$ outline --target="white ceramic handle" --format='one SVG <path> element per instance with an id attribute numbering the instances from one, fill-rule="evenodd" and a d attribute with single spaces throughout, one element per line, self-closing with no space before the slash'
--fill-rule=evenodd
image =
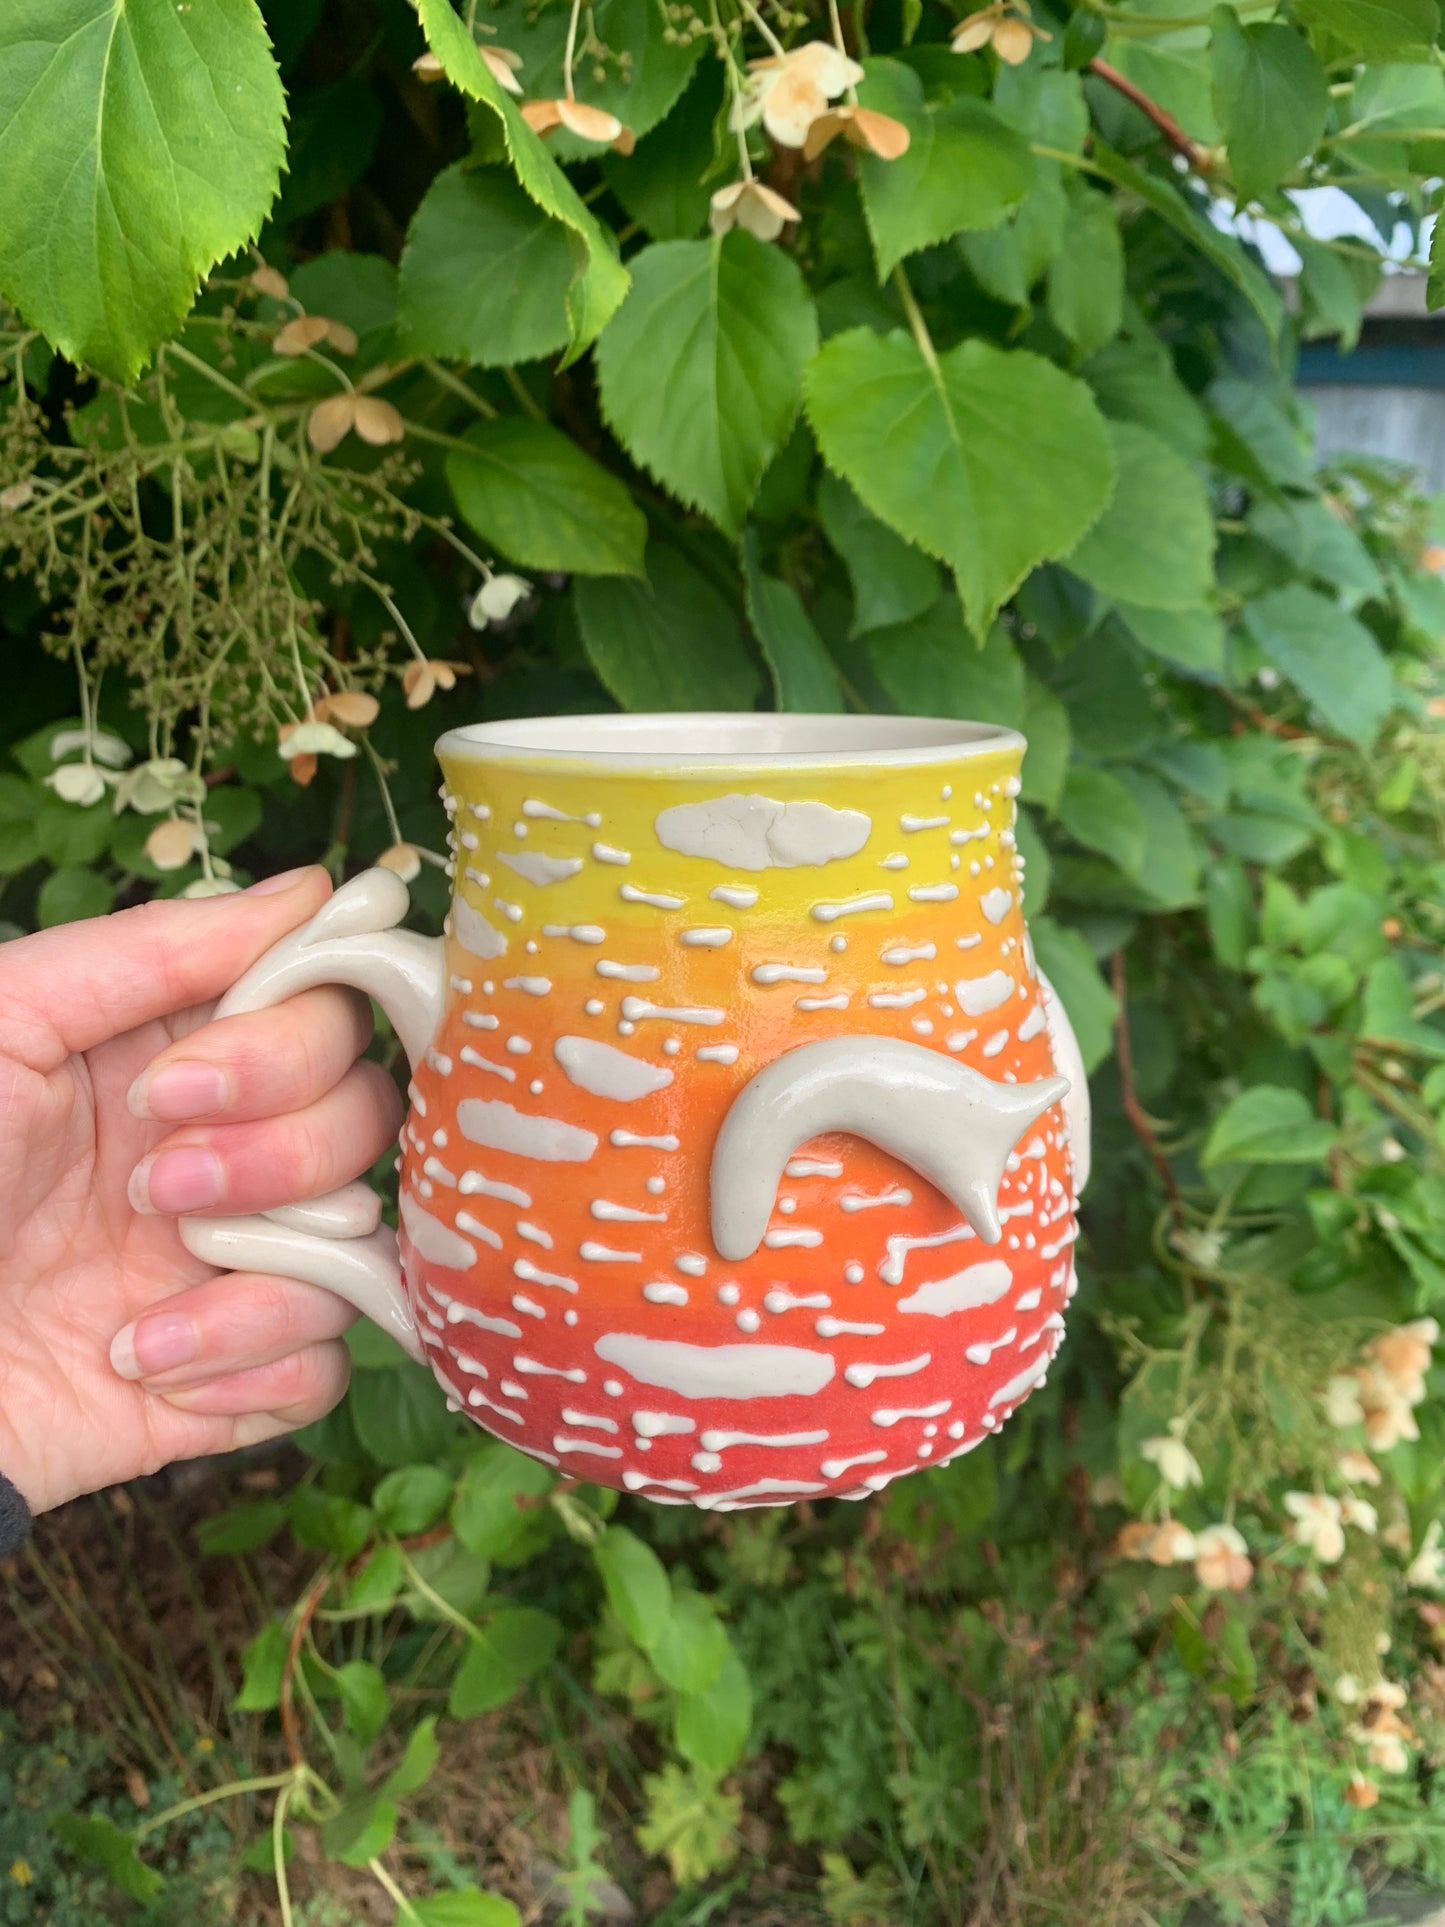
<path id="1" fill-rule="evenodd" d="M 340 887 L 314 917 L 260 958 L 220 1001 L 214 1014 L 221 1017 L 266 1009 L 305 989 L 333 983 L 351 985 L 374 997 L 391 1021 L 413 1068 L 436 1033 L 446 992 L 443 941 L 395 929 L 410 905 L 405 884 L 392 872 L 372 868 Z M 394 1231 L 380 1223 L 380 1203 L 367 1185 L 358 1181 L 308 1203 L 240 1217 L 180 1219 L 179 1232 L 188 1250 L 203 1261 L 225 1269 L 257 1271 L 311 1283 L 336 1293 L 388 1332 L 416 1360 L 424 1357 L 406 1301 Z"/>

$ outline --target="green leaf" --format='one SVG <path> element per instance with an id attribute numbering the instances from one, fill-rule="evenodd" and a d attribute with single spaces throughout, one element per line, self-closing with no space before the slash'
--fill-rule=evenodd
<path id="1" fill-rule="evenodd" d="M 280 1500 L 266 1500 L 234 1507 L 201 1522 L 196 1529 L 196 1538 L 202 1552 L 210 1556 L 249 1552 L 269 1543 L 287 1521 L 286 1506 Z"/>
<path id="2" fill-rule="evenodd" d="M 1085 386 L 1040 357 L 969 340 L 929 362 L 913 338 L 897 332 L 881 337 L 864 328 L 833 336 L 813 361 L 807 376 L 807 410 L 824 457 L 883 522 L 954 568 L 969 628 L 985 632 L 998 608 L 1037 563 L 1067 554 L 1105 507 L 1113 484 L 1113 463 L 1105 424 Z"/>
<path id="3" fill-rule="evenodd" d="M 1242 24 L 1233 8 L 1218 5 L 1212 17 L 1212 81 L 1214 105 L 1224 131 L 1237 202 L 1249 202 L 1275 186 L 1313 148 L 1324 131 L 1330 104 L 1325 72 L 1305 39 L 1290 26 L 1274 22 Z"/>
<path id="4" fill-rule="evenodd" d="M 292 1530 L 299 1543 L 311 1549 L 330 1552 L 347 1561 L 355 1556 L 371 1537 L 374 1521 L 368 1507 L 339 1495 L 329 1494 L 314 1485 L 300 1485 L 292 1491 L 286 1502 Z"/>
<path id="5" fill-rule="evenodd" d="M 1123 768 L 1118 777 L 1138 806 L 1145 828 L 1145 847 L 1134 878 L 1150 908 L 1177 910 L 1198 902 L 1202 855 L 1185 816 L 1161 781 L 1137 769 Z"/>
<path id="6" fill-rule="evenodd" d="M 1069 760 L 1071 733 L 1067 708 L 1049 687 L 1031 675 L 1026 681 L 1022 727 L 1028 746 L 1022 770 L 1023 790 L 1029 800 L 1050 813 L 1057 809 Z"/>
<path id="7" fill-rule="evenodd" d="M 1373 635 L 1337 603 L 1299 584 L 1292 584 L 1245 605 L 1244 626 L 1264 657 L 1294 683 L 1332 730 L 1363 746 L 1370 743 L 1394 705 L 1395 689 L 1390 664 Z"/>
<path id="8" fill-rule="evenodd" d="M 766 467 L 787 439 L 798 409 L 803 369 L 817 345 L 817 320 L 810 293 L 792 256 L 737 228 L 708 240 L 653 243 L 632 260 L 633 290 L 597 348 L 599 392 L 604 417 L 635 460 L 684 503 L 701 510 L 729 534 L 738 533 Z"/>
<path id="9" fill-rule="evenodd" d="M 1278 337 L 1284 318 L 1283 300 L 1273 281 L 1246 252 L 1238 240 L 1214 227 L 1200 208 L 1175 188 L 1116 153 L 1102 141 L 1096 140 L 1091 155 L 1093 168 L 1116 185 L 1129 191 L 1186 239 L 1244 294 L 1273 340 Z"/>
<path id="10" fill-rule="evenodd" d="M 434 1466 L 416 1465 L 396 1469 L 381 1480 L 372 1494 L 372 1505 L 380 1525 L 403 1537 L 424 1531 L 443 1515 L 452 1496 L 453 1480 Z"/>
<path id="11" fill-rule="evenodd" d="M 1339 589 L 1353 603 L 1381 592 L 1380 572 L 1357 532 L 1318 497 L 1292 497 L 1260 500 L 1253 505 L 1248 516 L 1249 531 L 1287 556 L 1302 573 L 1315 576 Z"/>
<path id="12" fill-rule="evenodd" d="M 522 188 L 537 205 L 577 234 L 582 246 L 568 294 L 568 311 L 572 329 L 572 358 L 579 354 L 601 333 L 625 297 L 630 277 L 613 252 L 611 242 L 546 147 L 490 73 L 466 27 L 448 0 L 412 0 L 431 48 L 454 84 L 470 97 L 486 105 L 501 124 L 505 145 Z"/>
<path id="13" fill-rule="evenodd" d="M 1115 210 L 1109 197 L 1070 180 L 1067 195 L 1067 218 L 1048 273 L 1047 308 L 1054 325 L 1074 346 L 1079 359 L 1086 359 L 1118 334 L 1123 318 L 1124 286 L 1124 251 Z"/>
<path id="14" fill-rule="evenodd" d="M 51 791 L 45 791 L 35 813 L 35 831 L 40 853 L 54 866 L 83 865 L 94 862 L 107 848 L 115 827 L 115 819 L 109 800 L 104 798 L 89 806 L 82 806 L 65 801 Z"/>
<path id="15" fill-rule="evenodd" d="M 446 1410 L 446 1401 L 429 1368 L 402 1359 L 395 1370 L 379 1371 L 364 1370 L 354 1374 L 347 1404 L 360 1443 L 380 1465 L 391 1467 L 420 1463 L 435 1457 L 455 1434 L 456 1425 Z"/>
<path id="16" fill-rule="evenodd" d="M 440 1761 L 440 1747 L 435 1736 L 436 1716 L 428 1716 L 420 1721 L 411 1734 L 402 1758 L 386 1777 L 381 1788 L 383 1794 L 396 1799 L 404 1798 L 415 1792 L 430 1779 Z"/>
<path id="17" fill-rule="evenodd" d="M 54 1815 L 49 1822 L 49 1830 L 62 1844 L 84 1861 L 101 1869 L 114 1886 L 130 1899 L 142 1903 L 152 1901 L 162 1892 L 164 1885 L 161 1875 L 140 1860 L 135 1840 L 104 1815 L 65 1812 Z"/>
<path id="18" fill-rule="evenodd" d="M 987 231 L 960 234 L 956 244 L 978 283 L 996 299 L 1018 308 L 1027 305 L 1032 287 L 1060 250 L 1069 209 L 1058 162 L 1038 162 L 1036 182 L 1019 206 L 999 225 Z"/>
<path id="19" fill-rule="evenodd" d="M 285 1624 L 273 1619 L 248 1644 L 242 1657 L 242 1684 L 234 1702 L 236 1709 L 243 1712 L 262 1712 L 271 1710 L 279 1704 L 282 1680 L 289 1646 L 289 1637 Z"/>
<path id="20" fill-rule="evenodd" d="M 521 1927 L 521 1916 L 512 1902 L 498 1895 L 485 1892 L 473 1886 L 414 1900 L 409 1905 L 422 1927 Z"/>
<path id="21" fill-rule="evenodd" d="M 341 1699 L 346 1725 L 363 1748 L 368 1747 L 386 1725 L 391 1710 L 385 1680 L 378 1667 L 366 1661 L 345 1662 L 338 1670 L 334 1682 Z"/>
<path id="22" fill-rule="evenodd" d="M 731 1648 L 728 1636 L 709 1600 L 688 1588 L 673 1593 L 671 1612 L 666 1616 L 649 1654 L 653 1665 L 664 1680 L 682 1694 L 704 1693 L 716 1680 Z"/>
<path id="23" fill-rule="evenodd" d="M 638 1842 L 647 1853 L 665 1856 L 674 1880 L 684 1886 L 704 1880 L 730 1863 L 737 1855 L 739 1844 L 736 1831 L 742 1819 L 742 1798 L 737 1793 L 723 1793 L 714 1774 L 685 1770 L 670 1762 L 657 1774 L 645 1776 L 643 1784 L 647 1799 L 647 1817 L 636 1829 Z"/>
<path id="24" fill-rule="evenodd" d="M 1127 421 L 1107 424 L 1117 469 L 1117 485 L 1107 508 L 1067 559 L 1068 568 L 1108 596 L 1146 607 L 1176 610 L 1196 607 L 1205 601 L 1213 585 L 1214 521 L 1205 487 L 1195 467 L 1147 429 Z"/>
<path id="25" fill-rule="evenodd" d="M 393 1545 L 382 1545 L 375 1550 L 347 1588 L 344 1601 L 346 1608 L 376 1611 L 389 1607 L 403 1589 L 404 1577 L 401 1551 Z"/>
<path id="26" fill-rule="evenodd" d="M 938 598 L 941 583 L 937 565 L 870 513 L 841 478 L 825 470 L 817 488 L 817 511 L 826 537 L 845 565 L 853 588 L 852 636 L 905 621 L 927 610 Z"/>
<path id="27" fill-rule="evenodd" d="M 102 916 L 111 909 L 115 898 L 115 885 L 93 870 L 77 867 L 64 867 L 55 870 L 43 880 L 38 895 L 38 921 L 42 929 Z"/>
<path id="28" fill-rule="evenodd" d="M 1445 1056 L 1445 1031 L 1415 1017 L 1412 989 L 1397 958 L 1381 958 L 1370 968 L 1365 985 L 1361 1023 L 1362 1032 L 1373 1040 L 1390 1042 L 1429 1056 Z"/>
<path id="29" fill-rule="evenodd" d="M 573 598 L 583 642 L 594 670 L 613 696 L 626 708 L 639 711 L 694 709 L 751 709 L 758 686 L 758 672 L 742 638 L 737 614 L 718 589 L 674 548 L 653 541 L 646 552 L 647 582 L 617 578 L 577 580 Z"/>
<path id="30" fill-rule="evenodd" d="M 1136 641 L 1151 653 L 1211 681 L 1223 675 L 1225 659 L 1225 633 L 1222 619 L 1216 610 L 1205 607 L 1170 609 L 1139 606 L 1129 602 L 1118 602 L 1115 607 Z"/>
<path id="31" fill-rule="evenodd" d="M 1257 924 L 1254 899 L 1247 870 L 1237 858 L 1223 855 L 1210 865 L 1205 881 L 1205 910 L 1211 941 L 1220 960 L 1230 969 L 1243 971 L 1250 946 L 1256 940 Z"/>
<path id="32" fill-rule="evenodd" d="M 453 1684 L 448 1709 L 455 1718 L 470 1717 L 503 1704 L 530 1678 L 548 1664 L 560 1643 L 562 1628 L 554 1616 L 531 1607 L 499 1609 L 473 1637 Z"/>
<path id="33" fill-rule="evenodd" d="M 574 237 L 562 223 L 546 215 L 505 168 L 457 165 L 436 176 L 412 219 L 400 265 L 400 340 L 406 352 L 464 361 L 479 367 L 504 367 L 561 351 L 570 337 L 567 296 L 574 269 Z"/>
<path id="34" fill-rule="evenodd" d="M 466 433 L 467 450 L 453 449 L 446 459 L 446 475 L 461 513 L 472 528 L 521 566 L 586 575 L 641 574 L 647 522 L 625 485 L 589 457 L 567 434 L 549 423 L 518 415 L 475 423 Z"/>
<path id="35" fill-rule="evenodd" d="M 616 115 L 640 140 L 666 116 L 683 93 L 704 50 L 705 37 L 682 32 L 669 39 L 663 32 L 652 0 L 596 0 L 586 29 L 607 51 L 595 64 L 578 48 L 575 70 L 577 90 L 588 103 Z M 489 5 L 482 17 L 492 41 L 517 53 L 523 61 L 520 76 L 530 97 L 558 97 L 564 90 L 564 57 L 571 8 L 531 4 L 531 0 L 505 0 L 499 5 Z M 564 163 L 598 159 L 599 147 L 559 129 L 549 136 L 549 144 Z"/>
<path id="36" fill-rule="evenodd" d="M 549 1467 L 500 1443 L 482 1446 L 462 1472 L 453 1504 L 452 1523 L 458 1539 L 474 1556 L 505 1561 L 526 1535 L 535 1506 L 551 1492 L 557 1477 Z"/>
<path id="37" fill-rule="evenodd" d="M 631 1638 L 644 1650 L 650 1652 L 657 1644 L 672 1609 L 672 1589 L 665 1569 L 653 1550 L 623 1526 L 608 1526 L 591 1548 L 610 1604 Z"/>
<path id="38" fill-rule="evenodd" d="M 1025 682 L 1023 666 L 1012 639 L 1002 623 L 994 625 L 982 650 L 965 627 L 956 597 L 944 595 L 920 618 L 871 633 L 866 639 L 869 657 L 881 684 L 902 713 L 962 718 L 1018 728 L 1023 724 L 1025 712 Z"/>
<path id="39" fill-rule="evenodd" d="M 744 534 L 744 582 L 749 618 L 772 677 L 778 710 L 805 713 L 840 712 L 844 705 L 832 663 L 798 595 L 787 582 L 761 573 L 757 532 L 750 528 Z"/>
<path id="40" fill-rule="evenodd" d="M 1290 418 L 1278 393 L 1258 383 L 1231 376 L 1215 381 L 1207 397 L 1214 411 L 1214 459 L 1273 495 L 1283 488 L 1308 489 L 1314 485 L 1314 456 L 1296 421 Z"/>
<path id="41" fill-rule="evenodd" d="M 1440 20 L 1436 0 L 1298 0 L 1294 10 L 1300 22 L 1308 28 L 1320 30 L 1342 43 L 1354 58 L 1364 59 L 1386 57 L 1432 48 L 1439 32 Z"/>
<path id="42" fill-rule="evenodd" d="M 469 1551 L 455 1535 L 435 1544 L 418 1548 L 407 1561 L 428 1590 L 424 1594 L 404 1571 L 401 1603 L 414 1619 L 431 1623 L 447 1620 L 446 1607 L 468 1619 L 482 1610 L 487 1600 L 492 1572 L 492 1562 Z M 546 1534 L 537 1532 L 538 1516 L 534 1513 L 527 1515 L 518 1548 L 534 1551 L 545 1542 Z"/>
<path id="43" fill-rule="evenodd" d="M 1058 819 L 1078 843 L 1109 858 L 1127 876 L 1137 876 L 1144 857 L 1146 830 L 1143 813 L 1122 781 L 1110 771 L 1078 763 L 1069 769 L 1057 809 Z"/>
<path id="44" fill-rule="evenodd" d="M 729 1641 L 716 1677 L 701 1691 L 681 1695 L 675 1715 L 675 1739 L 678 1751 L 696 1766 L 719 1775 L 730 1771 L 742 1756 L 751 1731 L 753 1710 L 752 1687 L 746 1668 Z"/>
<path id="45" fill-rule="evenodd" d="M 135 379 L 159 343 L 179 327 L 204 273 L 256 234 L 276 193 L 285 144 L 283 92 L 256 0 L 217 0 L 182 8 L 172 0 L 10 0 L 0 13 L 0 291 L 64 354 L 125 384 Z"/>
<path id="46" fill-rule="evenodd" d="M 904 257 L 964 231 L 994 228 L 1025 196 L 1034 179 L 1034 162 L 1027 140 L 979 100 L 962 94 L 936 105 L 925 101 L 922 81 L 912 69 L 895 60 L 868 60 L 858 96 L 860 104 L 898 119 L 909 129 L 910 145 L 901 157 L 886 162 L 866 152 L 859 153 L 858 174 L 864 208 L 881 283 Z"/>
<path id="47" fill-rule="evenodd" d="M 394 1838 L 398 1820 L 397 1809 L 392 1801 L 375 1793 L 361 1795 L 350 1801 L 325 1823 L 322 1830 L 322 1846 L 327 1857 L 352 1867 L 363 1868 L 385 1851 Z"/>
<path id="48" fill-rule="evenodd" d="M 723 67 L 717 60 L 704 60 L 678 103 L 657 128 L 640 141 L 632 155 L 604 154 L 601 164 L 604 177 L 631 219 L 636 220 L 652 240 L 692 239 L 706 225 L 716 160 L 716 128 L 724 95 Z"/>
<path id="49" fill-rule="evenodd" d="M 1086 1071 L 1091 1074 L 1113 1051 L 1118 1002 L 1104 982 L 1088 944 L 1078 932 L 1030 912 L 1030 932 L 1038 962 L 1058 996 L 1076 1034 Z"/>
<path id="50" fill-rule="evenodd" d="M 1245 1161 L 1258 1163 L 1315 1164 L 1326 1155 L 1338 1136 L 1336 1126 L 1315 1116 L 1299 1090 L 1261 1083 L 1246 1090 L 1232 1100 L 1215 1120 L 1201 1156 L 1201 1165 L 1208 1170 L 1224 1162 Z"/>

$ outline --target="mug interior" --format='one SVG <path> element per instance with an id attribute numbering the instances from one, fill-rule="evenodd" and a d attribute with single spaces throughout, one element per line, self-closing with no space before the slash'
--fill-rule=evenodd
<path id="1" fill-rule="evenodd" d="M 1009 729 L 988 724 L 914 716 L 700 712 L 664 712 L 632 715 L 614 713 L 526 718 L 467 725 L 446 732 L 435 747 L 443 760 L 577 762 L 614 767 L 663 766 L 678 772 L 713 767 L 862 764 L 909 765 L 1026 748 L 1024 737 Z"/>

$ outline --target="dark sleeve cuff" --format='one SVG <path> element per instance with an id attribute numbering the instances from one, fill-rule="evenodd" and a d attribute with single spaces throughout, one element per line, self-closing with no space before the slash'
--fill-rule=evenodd
<path id="1" fill-rule="evenodd" d="M 0 1474 L 0 1560 L 8 1559 L 19 1551 L 28 1538 L 31 1522 L 31 1516 L 25 1501 L 13 1485 Z"/>

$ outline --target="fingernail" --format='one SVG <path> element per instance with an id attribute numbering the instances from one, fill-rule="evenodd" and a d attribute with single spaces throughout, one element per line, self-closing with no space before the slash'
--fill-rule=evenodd
<path id="1" fill-rule="evenodd" d="M 159 1313 L 142 1318 L 123 1329 L 111 1343 L 110 1360 L 113 1370 L 124 1379 L 133 1380 L 174 1370 L 190 1362 L 198 1351 L 198 1337 L 193 1321 L 181 1314 Z"/>
<path id="2" fill-rule="evenodd" d="M 275 876 L 263 879 L 250 886 L 246 893 L 261 895 L 278 893 L 288 890 L 305 877 L 313 866 L 301 866 Z"/>
<path id="3" fill-rule="evenodd" d="M 223 1108 L 229 1092 L 228 1080 L 217 1066 L 193 1060 L 173 1063 L 154 1073 L 144 1072 L 130 1088 L 127 1098 L 128 1107 L 133 1116 L 162 1121 L 190 1120 L 211 1116 Z"/>
<path id="4" fill-rule="evenodd" d="M 212 1151 L 199 1147 L 185 1147 L 150 1155 L 134 1168 L 127 1192 L 133 1208 L 143 1214 L 181 1214 L 205 1208 L 220 1201 L 224 1191 L 224 1175 L 220 1161 Z"/>

